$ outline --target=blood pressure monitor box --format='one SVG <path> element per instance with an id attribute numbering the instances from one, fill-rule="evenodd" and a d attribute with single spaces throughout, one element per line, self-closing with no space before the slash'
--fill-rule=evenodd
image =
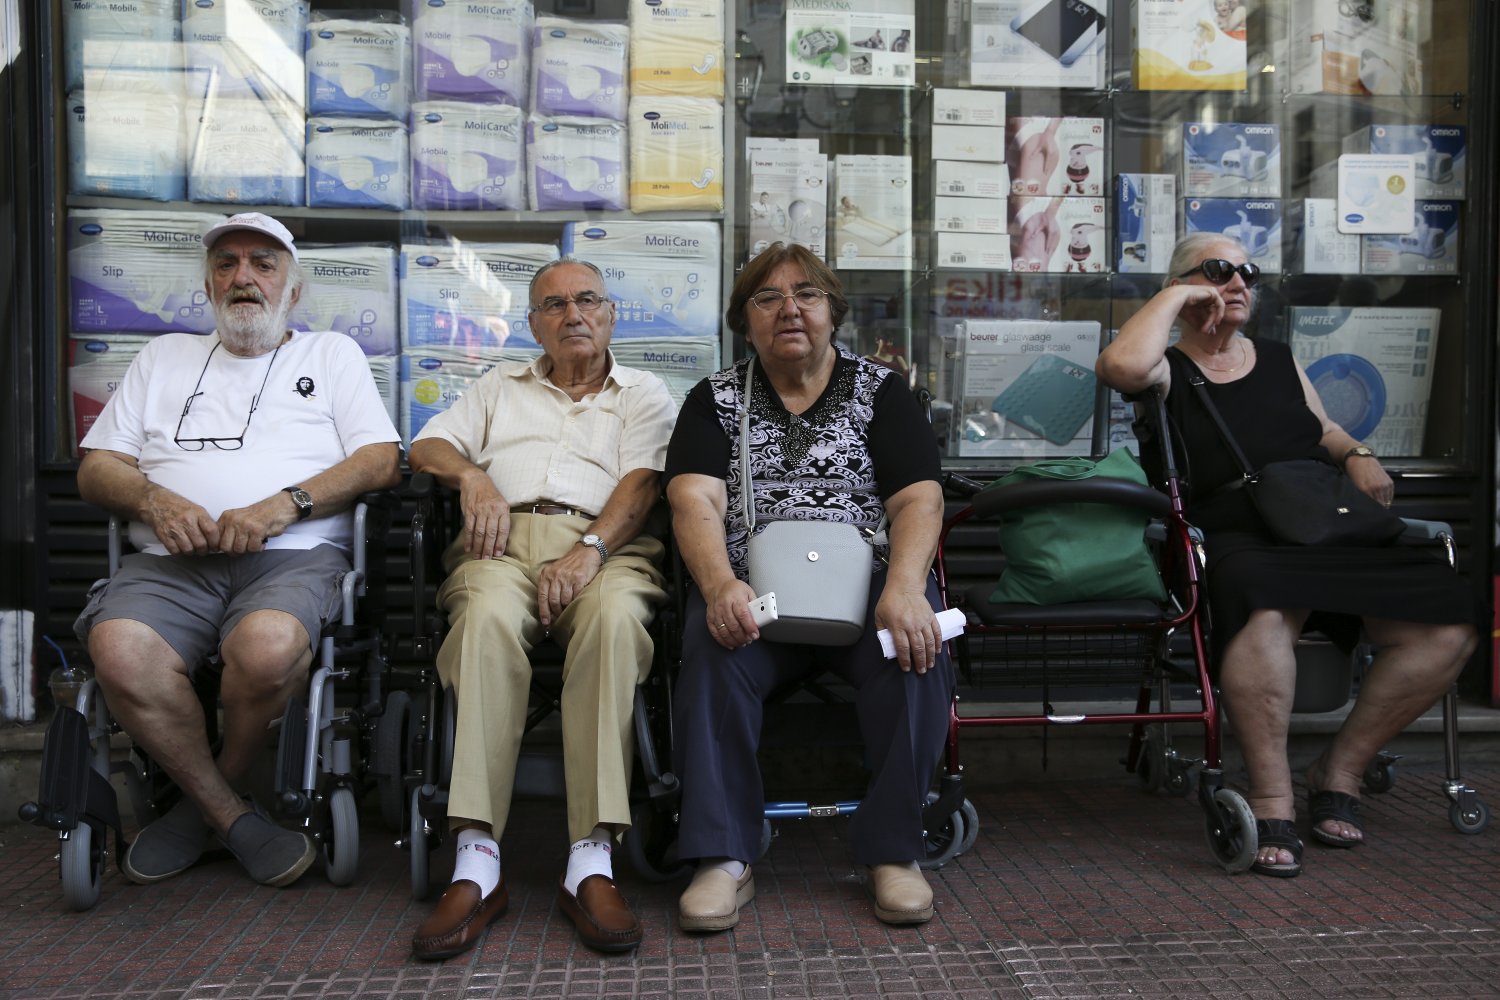
<path id="1" fill-rule="evenodd" d="M 1222 234 L 1236 239 L 1245 247 L 1251 261 L 1265 273 L 1279 273 L 1282 268 L 1282 232 L 1281 201 L 1273 199 L 1187 199 L 1184 204 L 1184 235 L 1199 233 Z"/>
<path id="2" fill-rule="evenodd" d="M 1415 205 L 1412 231 L 1402 234 L 1368 234 L 1361 236 L 1361 271 L 1371 274 L 1458 274 L 1460 235 L 1459 219 L 1465 203 L 1454 201 L 1418 200 Z"/>
<path id="3" fill-rule="evenodd" d="M 1106 237 L 1107 213 L 1104 198 L 1012 197 L 1010 202 L 1011 214 L 1010 234 L 1012 269 L 1018 272 L 1041 273 L 1102 273 L 1108 270 L 1108 250 Z"/>
<path id="4" fill-rule="evenodd" d="M 201 235 L 226 218 L 221 214 L 97 209 L 70 211 L 67 231 L 71 331 L 77 333 L 108 332 L 158 333 L 175 331 L 205 334 L 213 330 L 216 321 L 204 287 L 204 251 Z"/>
<path id="5" fill-rule="evenodd" d="M 604 221 L 567 223 L 562 233 L 563 255 L 580 258 L 596 265 L 604 275 L 605 285 L 617 307 L 615 338 L 716 336 L 720 329 L 720 232 L 717 222 Z"/>
<path id="6" fill-rule="evenodd" d="M 1346 136 L 1342 152 L 1354 154 L 1386 154 L 1409 155 L 1413 157 L 1415 170 L 1413 192 L 1415 197 L 1431 199 L 1463 199 L 1466 194 L 1466 127 L 1460 126 L 1408 125 L 1402 124 L 1373 124 Z"/>
<path id="7" fill-rule="evenodd" d="M 356 341 L 367 356 L 395 355 L 399 350 L 399 300 L 397 278 L 397 252 L 393 245 L 319 245 L 299 246 L 299 258 L 305 277 L 305 286 L 287 321 L 291 327 L 304 330 L 336 330 Z"/>
<path id="8" fill-rule="evenodd" d="M 1380 0 L 1357 2 L 1346 0 L 1300 0 L 1289 5 L 1291 87 L 1294 92 L 1385 96 L 1414 95 L 1421 92 L 1421 65 L 1418 46 L 1425 33 L 1421 30 L 1424 3 L 1414 0 Z"/>
<path id="9" fill-rule="evenodd" d="M 1102 89 L 1106 70 L 1106 0 L 973 0 L 969 6 L 967 49 L 969 83 L 974 86 L 1073 88 Z"/>
<path id="10" fill-rule="evenodd" d="M 1131 27 L 1134 83 L 1137 90 L 1219 90 L 1242 91 L 1246 89 L 1246 44 L 1249 0 L 1131 0 Z"/>
<path id="11" fill-rule="evenodd" d="M 1279 197 L 1281 193 L 1280 173 L 1281 153 L 1279 127 L 1273 124 L 1206 123 L 1190 122 L 1182 125 L 1182 165 L 1184 197 L 1229 197 L 1252 198 Z"/>
<path id="12" fill-rule="evenodd" d="M 1104 124 L 1101 118 L 1064 117 L 1014 117 L 1009 120 L 1006 158 L 1011 176 L 1011 193 L 1015 195 L 1102 197 L 1106 192 L 1104 169 Z"/>
<path id="13" fill-rule="evenodd" d="M 1176 238 L 1176 178 L 1169 174 L 1123 173 L 1116 177 L 1116 225 L 1117 243 L 1116 270 L 1122 273 L 1162 274 L 1167 271 L 1169 258 Z"/>

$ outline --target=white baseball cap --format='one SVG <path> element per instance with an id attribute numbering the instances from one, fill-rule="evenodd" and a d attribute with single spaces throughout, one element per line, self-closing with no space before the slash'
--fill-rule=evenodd
<path id="1" fill-rule="evenodd" d="M 289 230 L 276 219 L 258 212 L 249 212 L 234 215 L 213 227 L 202 236 L 203 245 L 210 249 L 220 237 L 229 232 L 243 230 L 259 232 L 274 239 L 300 263 L 293 236 Z"/>

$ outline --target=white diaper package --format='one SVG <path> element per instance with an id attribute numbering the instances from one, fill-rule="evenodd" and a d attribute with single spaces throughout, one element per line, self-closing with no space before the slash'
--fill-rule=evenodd
<path id="1" fill-rule="evenodd" d="M 495 365 L 495 360 L 484 361 L 468 360 L 453 356 L 417 352 L 402 354 L 399 359 L 398 425 L 404 446 L 409 447 L 414 438 L 432 417 L 450 408 L 467 389 Z"/>
<path id="2" fill-rule="evenodd" d="M 531 56 L 532 81 L 531 110 L 545 116 L 572 115 L 620 120 L 625 118 L 627 100 L 626 61 L 629 31 L 625 25 L 611 22 L 587 22 L 540 15 L 535 23 Z"/>
<path id="3" fill-rule="evenodd" d="M 84 85 L 86 69 L 144 69 L 181 64 L 178 42 L 180 38 L 179 0 L 71 0 L 62 4 L 63 53 L 65 90 L 72 91 Z"/>
<path id="4" fill-rule="evenodd" d="M 1016 197 L 1010 199 L 1011 218 L 1010 233 L 1012 268 L 1016 272 L 1083 273 L 1103 273 L 1109 270 L 1109 253 L 1106 238 L 1107 213 L 1104 199 L 1069 197 Z"/>
<path id="5" fill-rule="evenodd" d="M 186 197 L 187 158 L 186 103 L 179 88 L 155 86 L 165 79 L 157 74 L 120 71 L 109 75 L 118 86 L 74 92 L 67 100 L 69 193 L 178 202 Z"/>
<path id="6" fill-rule="evenodd" d="M 1370 234 L 1361 237 L 1361 271 L 1368 274 L 1455 274 L 1459 272 L 1460 220 L 1465 203 L 1451 200 L 1416 200 L 1412 230 L 1403 234 Z"/>
<path id="7" fill-rule="evenodd" d="M 853 154 L 835 156 L 834 263 L 837 268 L 904 270 L 912 265 L 912 214 L 911 157 Z"/>
<path id="8" fill-rule="evenodd" d="M 551 244 L 516 244 L 451 239 L 402 243 L 399 268 L 403 351 L 426 351 L 436 347 L 455 350 L 472 357 L 483 357 L 502 348 L 537 348 L 527 317 L 529 281 L 542 265 L 558 257 L 557 247 Z"/>
<path id="9" fill-rule="evenodd" d="M 526 168 L 530 206 L 535 211 L 589 208 L 619 210 L 627 209 L 629 200 L 626 169 L 629 150 L 624 122 L 573 116 L 551 117 L 530 115 L 526 125 Z"/>
<path id="10" fill-rule="evenodd" d="M 411 120 L 411 177 L 412 205 L 417 208 L 448 210 L 524 210 L 526 206 L 524 159 L 524 112 L 517 106 L 446 101 L 430 101 L 413 104 Z"/>
<path id="11" fill-rule="evenodd" d="M 630 159 L 630 209 L 635 212 L 704 210 L 717 212 L 723 209 L 723 105 L 708 98 L 651 96 L 631 98 L 629 115 Z"/>
<path id="12" fill-rule="evenodd" d="M 722 0 L 629 0 L 630 49 L 629 54 L 629 75 L 630 93 L 635 96 L 691 96 L 724 99 L 725 60 Z"/>
<path id="13" fill-rule="evenodd" d="M 1107 180 L 1104 173 L 1104 122 L 1101 118 L 1032 116 L 1010 118 L 1007 125 L 1006 160 L 1011 180 L 1011 193 L 1015 195 L 1101 197 L 1107 193 Z"/>
<path id="14" fill-rule="evenodd" d="M 303 56 L 309 12 L 308 0 L 184 0 L 182 30 L 185 64 L 194 76 L 200 92 L 210 96 L 255 94 L 269 98 L 285 98 L 304 110 L 306 102 L 306 68 Z"/>
<path id="15" fill-rule="evenodd" d="M 663 380 L 676 405 L 680 407 L 687 394 L 698 382 L 718 369 L 718 337 L 683 337 L 661 338 L 643 337 L 611 340 L 611 351 L 617 363 L 630 367 L 651 371 Z"/>
<path id="16" fill-rule="evenodd" d="M 477 102 L 527 105 L 530 79 L 529 64 L 534 8 L 527 0 L 409 0 L 413 54 L 413 100 L 453 99 Z"/>
<path id="17" fill-rule="evenodd" d="M 1466 193 L 1467 129 L 1461 125 L 1436 126 L 1380 123 L 1364 127 L 1345 137 L 1342 152 L 1354 154 L 1410 155 L 1414 158 L 1415 174 L 1413 195 L 1417 198 L 1438 199 L 1463 199 Z"/>
<path id="18" fill-rule="evenodd" d="M 601 268 L 608 291 L 618 306 L 614 338 L 663 337 L 718 337 L 720 330 L 720 294 L 721 238 L 719 224 L 712 222 L 623 221 L 567 223 L 563 229 L 563 254 L 586 260 Z"/>
<path id="19" fill-rule="evenodd" d="M 299 258 L 306 281 L 288 320 L 293 328 L 305 330 L 336 330 L 354 339 L 367 356 L 393 355 L 399 352 L 399 304 L 396 248 L 389 244 L 318 245 L 299 245 Z"/>
<path id="20" fill-rule="evenodd" d="M 1238 240 L 1247 250 L 1250 260 L 1265 273 L 1279 273 L 1282 268 L 1282 218 L 1281 201 L 1274 199 L 1190 198 L 1184 201 L 1184 234 L 1204 233 L 1223 234 Z"/>
<path id="21" fill-rule="evenodd" d="M 73 434 L 71 440 L 75 453 L 78 445 L 91 428 L 119 385 L 137 354 L 151 338 L 144 335 L 107 334 L 91 336 L 73 336 L 68 339 L 68 381 Z"/>
<path id="22" fill-rule="evenodd" d="M 307 204 L 311 207 L 338 207 L 400 210 L 407 207 L 409 183 L 407 127 L 401 122 L 348 117 L 315 117 L 308 120 L 306 130 Z"/>
<path id="23" fill-rule="evenodd" d="M 360 115 L 402 119 L 407 115 L 410 29 L 403 24 L 377 20 L 327 17 L 314 12 L 306 35 L 306 60 L 308 75 L 308 111 L 310 115 Z"/>
<path id="24" fill-rule="evenodd" d="M 1278 197 L 1281 192 L 1281 150 L 1279 126 L 1272 124 L 1253 124 L 1189 122 L 1182 125 L 1182 189 L 1184 197 L 1229 197 L 1252 198 Z"/>
<path id="25" fill-rule="evenodd" d="M 252 96 L 210 99 L 202 104 L 191 140 L 188 183 L 188 200 L 230 204 L 303 206 L 305 202 L 305 117 L 287 101 L 264 101 Z"/>
<path id="26" fill-rule="evenodd" d="M 204 285 L 204 249 L 200 236 L 226 217 L 220 214 L 95 209 L 70 211 L 67 226 L 70 331 L 77 333 L 108 332 L 210 332 L 216 324 Z"/>
<path id="27" fill-rule="evenodd" d="M 1169 174 L 1122 173 L 1116 176 L 1116 215 L 1117 249 L 1116 270 L 1122 273 L 1161 274 L 1167 272 L 1169 259 L 1176 237 L 1176 178 Z"/>

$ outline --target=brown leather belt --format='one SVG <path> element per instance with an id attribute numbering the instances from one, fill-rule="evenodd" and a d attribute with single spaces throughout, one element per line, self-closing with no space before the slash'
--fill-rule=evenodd
<path id="1" fill-rule="evenodd" d="M 596 515 L 582 510 L 551 503 L 539 502 L 530 504 L 523 504 L 511 508 L 512 512 L 531 513 L 542 515 L 571 515 L 580 517 L 590 520 L 596 519 Z"/>

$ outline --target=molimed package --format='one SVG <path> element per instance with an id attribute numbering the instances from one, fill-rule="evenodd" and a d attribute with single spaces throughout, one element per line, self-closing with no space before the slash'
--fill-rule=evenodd
<path id="1" fill-rule="evenodd" d="M 306 95 L 305 34 L 310 14 L 306 0 L 185 0 L 182 10 L 182 33 L 185 63 L 206 96 L 252 95 L 289 101 L 305 113 Z"/>
<path id="2" fill-rule="evenodd" d="M 449 101 L 430 101 L 413 104 L 411 123 L 412 204 L 417 208 L 447 210 L 520 210 L 526 207 L 523 130 L 524 112 L 516 106 Z"/>
<path id="3" fill-rule="evenodd" d="M 625 24 L 581 21 L 539 15 L 535 23 L 531 56 L 532 78 L 532 111 L 542 115 L 576 115 L 621 120 L 625 118 L 628 95 L 626 80 L 626 58 L 629 32 Z"/>
<path id="4" fill-rule="evenodd" d="M 1456 274 L 1459 270 L 1460 219 L 1465 203 L 1454 201 L 1418 200 L 1415 206 L 1412 231 L 1402 234 L 1368 234 L 1361 236 L 1361 271 L 1370 274 Z"/>
<path id="5" fill-rule="evenodd" d="M 179 16 L 180 0 L 70 0 L 61 4 L 64 45 L 63 53 L 65 89 L 72 92 L 85 84 L 85 70 L 146 69 L 181 65 L 180 45 L 181 27 Z"/>
<path id="6" fill-rule="evenodd" d="M 306 120 L 299 107 L 284 99 L 263 100 L 250 96 L 209 98 L 201 106 L 193 135 L 188 178 L 188 200 L 231 204 L 304 206 L 306 169 L 304 157 Z"/>
<path id="7" fill-rule="evenodd" d="M 1282 226 L 1281 201 L 1274 199 L 1189 198 L 1185 201 L 1184 224 L 1185 235 L 1196 233 L 1222 234 L 1237 240 L 1245 247 L 1250 260 L 1266 273 L 1279 273 L 1282 268 Z"/>
<path id="8" fill-rule="evenodd" d="M 557 247 L 551 244 L 492 243 L 452 239 L 402 243 L 399 267 L 403 351 L 444 348 L 479 357 L 502 348 L 537 348 L 527 313 L 529 280 L 542 265 L 559 257 Z"/>
<path id="9" fill-rule="evenodd" d="M 716 337 L 720 331 L 720 287 L 721 239 L 718 223 L 631 221 L 571 222 L 564 226 L 562 245 L 564 255 L 581 258 L 601 268 L 609 294 L 617 303 L 615 338 L 658 337 Z"/>
<path id="10" fill-rule="evenodd" d="M 226 218 L 221 214 L 97 209 L 70 211 L 67 232 L 71 332 L 79 333 L 100 332 L 210 332 L 216 324 L 204 283 L 205 250 L 201 235 Z"/>
<path id="11" fill-rule="evenodd" d="M 723 106 L 717 101 L 702 97 L 650 97 L 632 98 L 629 111 L 630 179 L 630 209 L 638 214 L 656 211 L 720 211 L 723 207 Z"/>
<path id="12" fill-rule="evenodd" d="M 309 119 L 306 130 L 307 192 L 308 205 L 312 207 L 343 207 L 400 210 L 408 205 L 408 181 L 407 128 L 402 122 L 340 117 L 318 117 Z"/>
<path id="13" fill-rule="evenodd" d="M 548 117 L 531 115 L 526 122 L 526 165 L 530 206 L 537 211 L 590 208 L 621 210 L 628 208 L 627 160 L 629 149 L 626 125 L 622 122 L 575 116 Z"/>
<path id="14" fill-rule="evenodd" d="M 527 106 L 530 81 L 529 67 L 534 8 L 527 0 L 409 0 L 413 51 L 413 95 L 415 100 L 448 99 Z"/>
<path id="15" fill-rule="evenodd" d="M 1437 126 L 1431 125 L 1373 124 L 1346 136 L 1342 152 L 1353 153 L 1412 155 L 1415 167 L 1414 196 L 1421 199 L 1463 199 L 1466 194 L 1467 129 L 1461 125 Z"/>
<path id="16" fill-rule="evenodd" d="M 1162 274 L 1166 272 L 1176 237 L 1176 213 L 1177 203 L 1175 178 L 1169 174 L 1123 173 L 1116 177 L 1116 221 L 1117 243 L 1116 270 L 1122 273 Z"/>
<path id="17" fill-rule="evenodd" d="M 314 12 L 306 34 L 306 60 L 308 71 L 308 112 L 313 115 L 352 115 L 404 119 L 407 113 L 410 52 L 410 30 L 405 24 L 373 19 L 335 18 Z"/>
<path id="18" fill-rule="evenodd" d="M 1273 124 L 1206 123 L 1190 122 L 1182 125 L 1182 192 L 1184 197 L 1279 197 L 1281 190 L 1280 168 L 1281 158 L 1279 127 Z"/>
<path id="19" fill-rule="evenodd" d="M 289 323 L 293 328 L 305 330 L 336 330 L 354 339 L 367 356 L 393 355 L 399 352 L 399 301 L 397 279 L 397 250 L 390 244 L 354 244 L 350 245 L 299 245 L 299 258 L 305 277 L 305 283 L 298 302 L 290 314 Z"/>
<path id="20" fill-rule="evenodd" d="M 69 192 L 76 194 L 172 201 L 186 198 L 187 169 L 186 102 L 178 86 L 160 86 L 171 79 L 150 72 L 116 71 L 108 76 L 112 85 L 69 94 L 67 105 L 69 165 Z"/>

